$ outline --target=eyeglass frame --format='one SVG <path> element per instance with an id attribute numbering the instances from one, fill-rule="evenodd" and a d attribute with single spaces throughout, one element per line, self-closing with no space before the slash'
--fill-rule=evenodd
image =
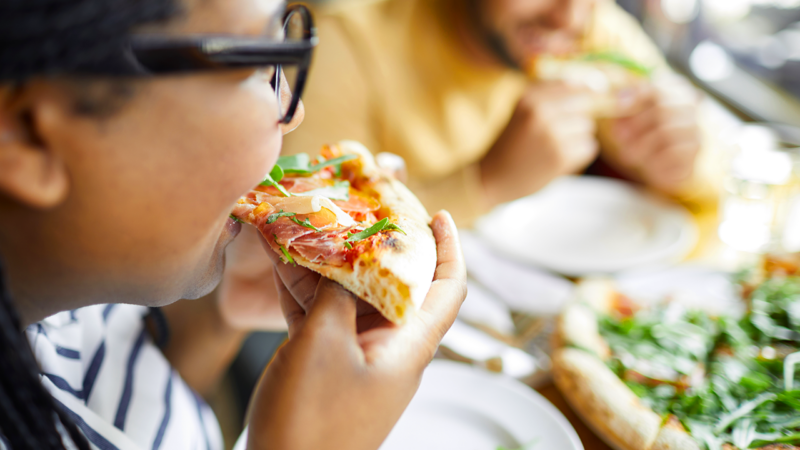
<path id="1" fill-rule="evenodd" d="M 130 37 L 117 55 L 75 68 L 72 72 L 77 74 L 128 77 L 142 77 L 254 67 L 276 66 L 274 77 L 270 82 L 276 94 L 280 114 L 282 102 L 281 95 L 282 65 L 296 65 L 298 69 L 297 80 L 289 106 L 278 122 L 284 125 L 292 121 L 305 86 L 314 48 L 319 43 L 311 13 L 305 5 L 294 4 L 287 7 L 283 17 L 284 29 L 294 14 L 299 14 L 303 20 L 303 37 L 297 41 L 279 42 L 260 38 L 224 35 L 197 35 L 181 36 L 135 35 Z"/>

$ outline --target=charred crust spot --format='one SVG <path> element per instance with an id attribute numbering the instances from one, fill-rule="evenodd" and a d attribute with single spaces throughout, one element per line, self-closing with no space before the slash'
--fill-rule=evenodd
<path id="1" fill-rule="evenodd" d="M 393 237 L 389 237 L 384 243 L 386 247 L 390 248 L 394 251 L 398 253 L 405 251 L 405 245 L 398 239 Z"/>

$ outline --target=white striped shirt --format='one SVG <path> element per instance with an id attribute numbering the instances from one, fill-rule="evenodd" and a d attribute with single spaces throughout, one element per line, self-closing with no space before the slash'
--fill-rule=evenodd
<path id="1" fill-rule="evenodd" d="M 41 367 L 41 382 L 57 401 L 61 403 L 94 448 L 101 450 L 189 450 L 219 450 L 224 447 L 220 428 L 212 410 L 181 378 L 173 369 L 147 333 L 144 321 L 148 309 L 142 306 L 111 304 L 92 306 L 56 314 L 28 327 L 27 334 L 35 356 Z"/>

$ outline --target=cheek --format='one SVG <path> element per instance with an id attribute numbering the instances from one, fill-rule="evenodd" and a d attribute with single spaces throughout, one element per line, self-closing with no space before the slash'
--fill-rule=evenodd
<path id="1" fill-rule="evenodd" d="M 237 199 L 260 181 L 274 163 L 280 151 L 281 137 L 274 97 L 267 96 L 268 86 L 263 91 L 229 80 L 186 80 L 159 82 L 149 95 L 138 98 L 127 113 L 108 125 L 85 179 L 81 181 L 81 197 L 103 207 L 93 208 L 81 217 L 96 225 L 91 245 L 96 257 L 158 285 L 185 286 L 215 263 L 221 254 L 218 243 L 231 209 Z"/>

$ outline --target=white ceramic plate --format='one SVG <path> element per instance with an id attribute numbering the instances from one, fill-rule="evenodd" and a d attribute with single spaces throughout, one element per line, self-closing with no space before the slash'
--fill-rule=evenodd
<path id="1" fill-rule="evenodd" d="M 647 269 L 623 272 L 615 276 L 618 291 L 640 304 L 648 306 L 669 300 L 690 309 L 698 308 L 716 315 L 724 314 L 740 317 L 745 311 L 745 306 L 732 280 L 733 274 L 716 269 L 692 264 L 683 264 L 672 267 L 659 269 Z"/>
<path id="2" fill-rule="evenodd" d="M 505 376 L 494 374 L 463 364 L 449 361 L 435 360 L 425 371 L 419 390 L 406 411 L 383 445 L 380 450 L 495 450 L 501 445 L 511 449 L 536 441 L 531 450 L 584 450 L 574 430 L 561 413 L 544 398 L 526 385 Z"/>
<path id="3" fill-rule="evenodd" d="M 684 208 L 643 193 L 627 183 L 607 178 L 583 176 L 571 176 L 558 179 L 536 194 L 502 205 L 477 222 L 478 234 L 493 247 L 507 256 L 526 263 L 542 266 L 563 274 L 577 276 L 590 274 L 611 273 L 630 268 L 678 261 L 690 252 L 697 240 L 697 231 L 691 216 Z"/>

